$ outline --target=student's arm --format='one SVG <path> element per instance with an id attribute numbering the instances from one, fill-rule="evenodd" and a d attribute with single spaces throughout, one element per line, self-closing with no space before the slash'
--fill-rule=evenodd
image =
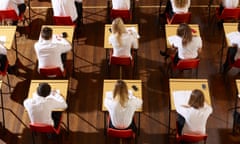
<path id="1" fill-rule="evenodd" d="M 52 94 L 51 95 L 47 97 L 47 99 L 51 104 L 54 110 L 55 109 L 65 109 L 67 108 L 67 104 L 64 98 L 60 93 L 56 91 L 52 91 Z"/>

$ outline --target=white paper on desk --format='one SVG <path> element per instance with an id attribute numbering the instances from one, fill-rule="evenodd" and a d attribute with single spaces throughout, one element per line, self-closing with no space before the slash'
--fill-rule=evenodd
<path id="1" fill-rule="evenodd" d="M 128 32 L 134 36 L 135 38 L 139 39 L 140 37 L 140 36 L 137 31 L 135 27 L 128 27 L 126 28 Z"/>
<path id="2" fill-rule="evenodd" d="M 0 44 L 4 45 L 6 41 L 6 36 L 0 36 Z"/>
<path id="3" fill-rule="evenodd" d="M 190 96 L 192 92 L 193 91 L 174 91 L 173 93 L 174 103 L 175 107 L 181 105 L 188 105 L 188 103 Z"/>

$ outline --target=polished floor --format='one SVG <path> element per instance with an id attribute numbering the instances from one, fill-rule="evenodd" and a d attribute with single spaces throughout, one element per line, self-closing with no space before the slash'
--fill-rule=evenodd
<path id="1" fill-rule="evenodd" d="M 108 141 L 104 135 L 104 114 L 101 110 L 102 103 L 103 79 L 115 79 L 119 77 L 114 73 L 109 77 L 106 71 L 106 64 L 105 49 L 103 48 L 104 34 L 104 26 L 107 22 L 107 1 L 99 0 L 89 0 L 83 2 L 84 9 L 83 18 L 83 24 L 77 38 L 74 40 L 75 60 L 74 73 L 71 72 L 72 54 L 68 54 L 69 68 L 69 78 L 70 82 L 68 100 L 70 124 L 70 130 L 69 135 L 63 125 L 61 140 L 63 144 L 102 144 L 108 142 L 117 143 L 113 140 Z M 159 55 L 159 51 L 165 49 L 165 28 L 164 30 L 165 18 L 158 12 L 164 10 L 165 2 L 164 0 L 162 10 L 159 9 L 159 0 L 151 0 L 145 1 L 139 0 L 136 4 L 134 19 L 134 23 L 139 24 L 140 42 L 140 46 L 138 52 L 138 59 L 137 68 L 134 79 L 142 79 L 143 107 L 143 112 L 141 113 L 140 134 L 137 139 L 137 144 L 171 144 L 175 143 L 173 132 L 174 126 L 174 122 L 171 123 L 171 127 L 170 134 L 168 134 L 169 110 L 169 77 L 164 59 Z M 200 28 L 200 32 L 203 40 L 203 50 L 200 56 L 201 60 L 199 67 L 198 79 L 208 79 L 209 87 L 213 110 L 213 112 L 208 121 L 207 128 L 208 137 L 207 144 L 240 144 L 240 135 L 232 135 L 232 111 L 227 111 L 234 106 L 236 92 L 235 79 L 239 78 L 238 69 L 232 69 L 228 74 L 224 75 L 220 73 L 221 52 L 222 42 L 224 35 L 223 28 L 218 25 L 214 15 L 217 4 L 215 0 L 208 15 L 208 0 L 192 0 L 192 6 L 190 9 L 192 16 L 191 23 L 199 24 Z M 39 36 L 41 25 L 48 24 L 52 24 L 52 14 L 51 5 L 48 0 L 31 0 L 31 23 L 29 27 L 25 27 L 20 24 L 17 30 L 17 43 L 19 52 L 18 59 L 19 75 L 10 75 L 12 90 L 12 94 L 3 94 L 6 120 L 5 123 L 5 129 L 0 131 L 0 144 L 28 144 L 32 143 L 31 131 L 28 126 L 29 122 L 29 118 L 23 106 L 23 100 L 27 97 L 30 81 L 32 79 L 39 79 L 36 69 L 36 56 L 33 47 Z M 37 143 L 56 143 L 51 139 L 37 135 Z M 15 63 L 16 58 L 14 49 L 8 51 L 8 57 L 11 64 Z M 188 71 L 177 74 L 174 78 L 194 78 Z M 64 113 L 63 121 L 66 126 L 66 113 Z M 3 84 L 3 92 L 7 92 L 7 87 Z M 226 47 L 223 51 L 223 61 L 226 54 Z M 0 115 L 1 125 L 2 123 L 2 115 Z M 173 118 L 175 113 L 171 112 Z M 26 15 L 28 18 L 28 11 Z"/>

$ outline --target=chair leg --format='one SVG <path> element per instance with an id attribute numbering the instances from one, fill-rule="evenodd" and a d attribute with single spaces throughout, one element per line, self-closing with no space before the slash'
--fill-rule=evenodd
<path id="1" fill-rule="evenodd" d="M 120 74 L 120 79 L 122 79 L 122 66 L 120 66 L 120 73 L 119 76 Z"/>
<path id="2" fill-rule="evenodd" d="M 33 131 L 32 133 L 32 138 L 33 144 L 35 144 L 35 136 Z"/>
<path id="3" fill-rule="evenodd" d="M 11 93 L 11 87 L 9 77 L 8 73 L 7 75 L 7 82 L 8 80 L 7 84 L 9 89 L 9 93 Z"/>

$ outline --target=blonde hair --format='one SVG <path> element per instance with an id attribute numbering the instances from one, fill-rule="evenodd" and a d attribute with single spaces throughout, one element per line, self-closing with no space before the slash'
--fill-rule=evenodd
<path id="1" fill-rule="evenodd" d="M 204 95 L 202 91 L 198 89 L 196 89 L 192 91 L 188 104 L 190 105 L 188 106 L 194 107 L 196 109 L 200 108 L 204 106 L 204 102 L 205 100 Z"/>
<path id="2" fill-rule="evenodd" d="M 182 23 L 182 25 L 181 23 L 177 29 L 177 35 L 181 37 L 182 39 L 182 45 L 184 46 L 188 44 L 188 43 L 192 41 L 192 36 L 193 38 L 192 34 L 192 30 L 189 26 L 188 24 L 184 23 Z"/>
<path id="3" fill-rule="evenodd" d="M 188 0 L 174 0 L 175 6 L 178 8 L 182 8 L 186 6 L 188 2 Z"/>
<path id="4" fill-rule="evenodd" d="M 126 105 L 126 101 L 127 102 L 129 98 L 128 95 L 128 89 L 126 83 L 122 80 L 118 80 L 115 85 L 115 87 L 113 93 L 113 97 L 115 100 L 119 100 L 120 105 L 123 107 L 127 106 Z"/>
<path id="5" fill-rule="evenodd" d="M 112 22 L 112 31 L 113 35 L 115 35 L 117 39 L 119 45 L 121 45 L 121 40 L 120 42 L 121 36 L 122 34 L 127 32 L 125 27 L 124 24 L 123 20 L 122 19 L 118 17 L 119 18 L 114 19 Z"/>

